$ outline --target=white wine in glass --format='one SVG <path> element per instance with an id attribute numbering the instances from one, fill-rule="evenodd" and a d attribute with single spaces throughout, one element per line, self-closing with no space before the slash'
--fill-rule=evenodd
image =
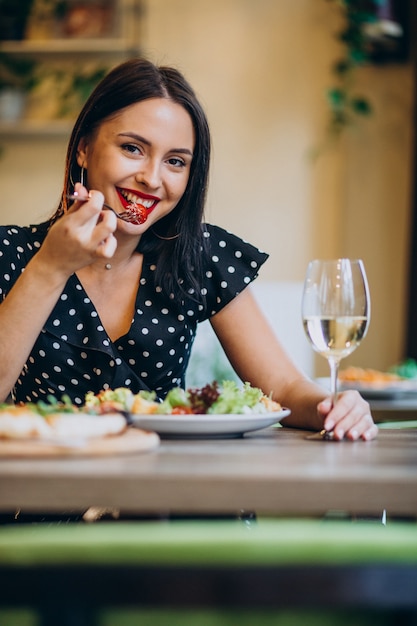
<path id="1" fill-rule="evenodd" d="M 336 401 L 337 397 L 338 372 L 340 361 L 352 353 L 358 346 L 366 334 L 370 320 L 370 300 L 368 284 L 363 262 L 359 260 L 352 260 L 343 258 L 332 260 L 314 260 L 309 263 L 304 284 L 302 304 L 302 315 L 304 330 L 315 351 L 327 359 L 330 369 L 331 391 L 333 405 Z"/>

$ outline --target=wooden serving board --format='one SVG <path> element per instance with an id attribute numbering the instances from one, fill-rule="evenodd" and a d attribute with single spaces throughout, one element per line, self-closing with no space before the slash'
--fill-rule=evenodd
<path id="1" fill-rule="evenodd" d="M 57 443 L 38 440 L 0 440 L 0 458 L 21 458 L 78 457 L 98 457 L 139 452 L 155 449 L 160 443 L 159 436 L 154 432 L 146 431 L 136 428 L 130 428 L 122 434 L 92 439 L 81 442 Z"/>

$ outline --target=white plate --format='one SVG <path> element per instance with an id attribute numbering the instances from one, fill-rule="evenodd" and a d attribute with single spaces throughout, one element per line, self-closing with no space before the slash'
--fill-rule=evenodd
<path id="1" fill-rule="evenodd" d="M 262 429 L 277 423 L 290 414 L 289 408 L 284 410 L 261 414 L 245 414 L 181 415 L 131 415 L 134 425 L 145 430 L 152 430 L 165 437 L 190 437 L 195 438 L 200 437 L 204 438 L 213 437 L 236 437 L 241 436 L 246 432 Z"/>
<path id="2" fill-rule="evenodd" d="M 347 382 L 339 381 L 338 390 L 342 391 L 350 389 L 357 389 L 365 399 L 391 399 L 401 397 L 417 396 L 417 380 L 400 380 L 398 381 L 392 381 L 369 383 L 353 382 Z M 330 388 L 330 378 L 318 378 L 317 382 L 329 390 Z"/>

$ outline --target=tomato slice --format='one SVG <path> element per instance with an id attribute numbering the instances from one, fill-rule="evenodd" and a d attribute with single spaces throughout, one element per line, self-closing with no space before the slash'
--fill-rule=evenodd
<path id="1" fill-rule="evenodd" d="M 177 406 L 172 409 L 171 414 L 173 415 L 192 414 L 193 412 L 191 408 L 192 407 L 181 406 Z"/>

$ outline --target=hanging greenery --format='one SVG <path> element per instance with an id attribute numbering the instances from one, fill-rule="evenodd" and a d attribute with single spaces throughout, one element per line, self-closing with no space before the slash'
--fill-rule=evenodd
<path id="1" fill-rule="evenodd" d="M 369 116 L 373 111 L 373 107 L 367 97 L 356 92 L 355 83 L 356 70 L 370 61 L 372 53 L 372 48 L 367 28 L 378 21 L 378 9 L 382 8 L 387 4 L 387 0 L 326 0 L 338 6 L 343 14 L 344 20 L 344 25 L 337 37 L 344 45 L 345 54 L 334 64 L 333 70 L 336 80 L 336 84 L 327 90 L 327 98 L 330 109 L 330 132 L 337 134 L 353 121 L 356 116 Z"/>

